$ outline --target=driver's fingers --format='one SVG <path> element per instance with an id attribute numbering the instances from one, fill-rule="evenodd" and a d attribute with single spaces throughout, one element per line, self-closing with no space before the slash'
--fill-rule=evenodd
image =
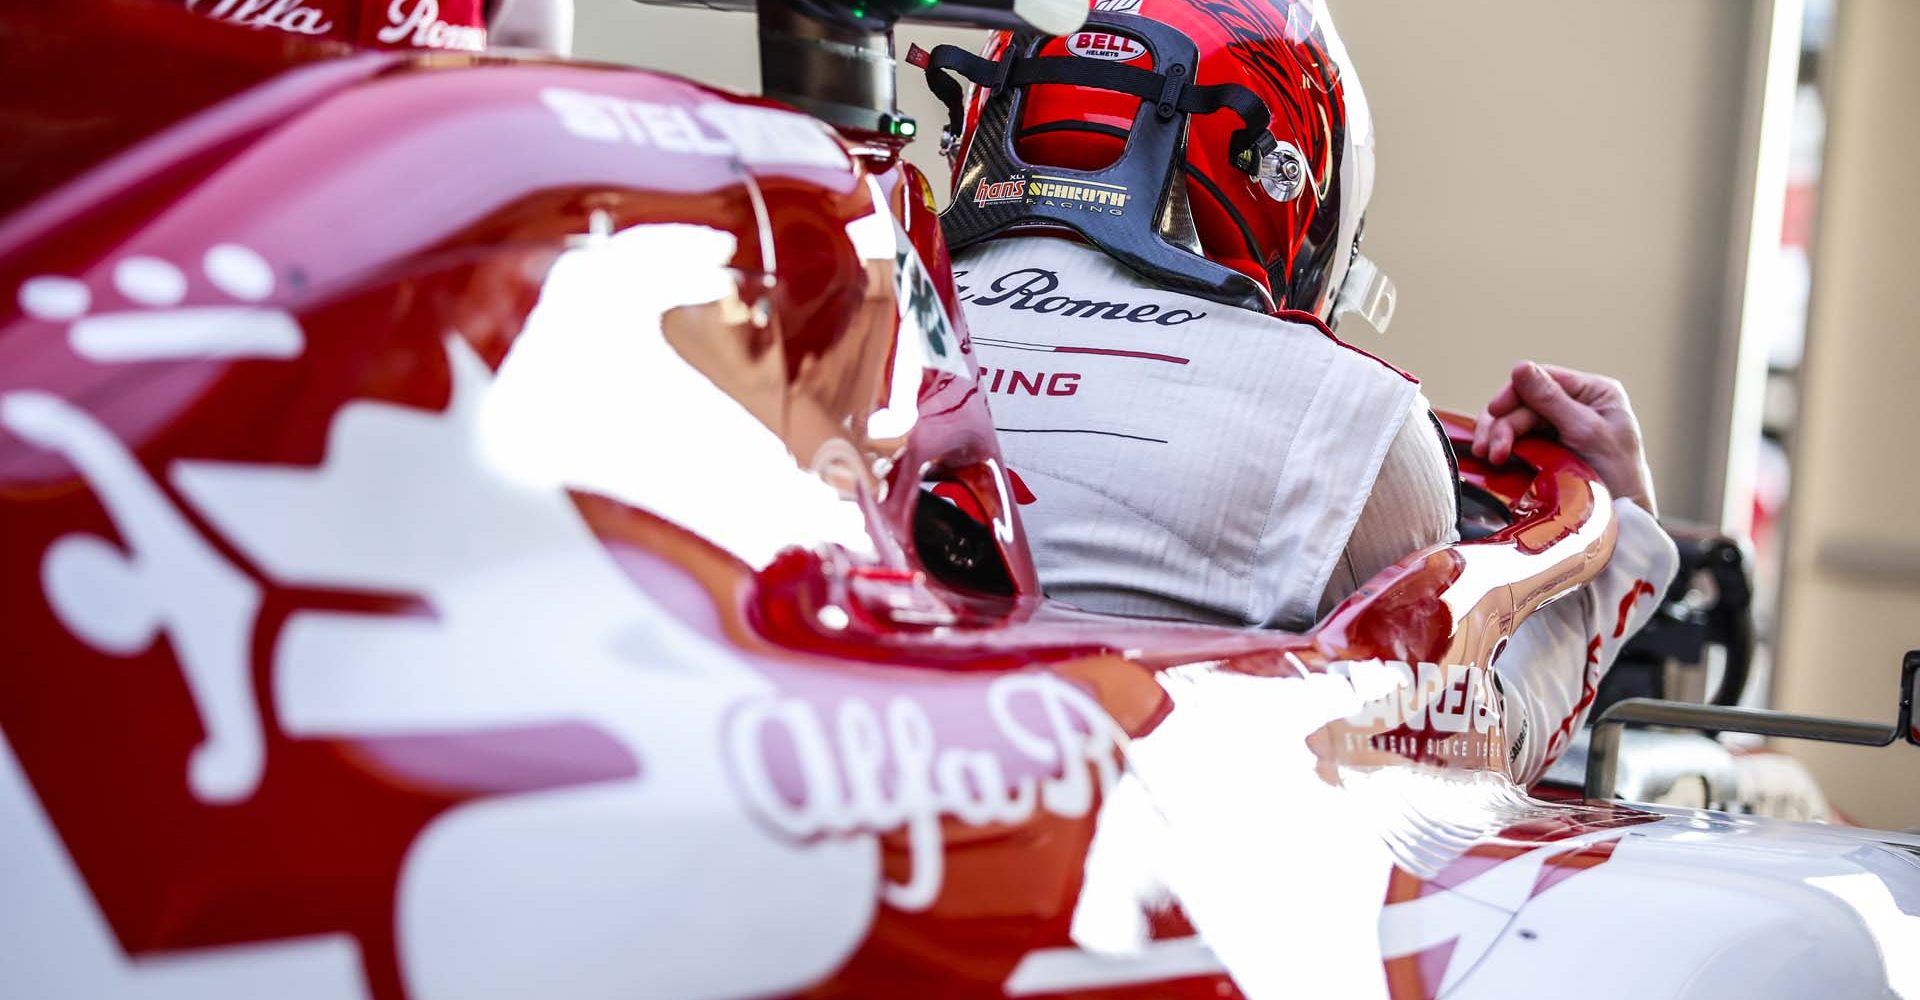
<path id="1" fill-rule="evenodd" d="M 1504 463 L 1511 457 L 1513 445 L 1516 439 L 1542 425 L 1542 418 L 1530 408 L 1523 407 L 1495 419 L 1489 429 L 1486 458 L 1495 465 Z"/>
<path id="2" fill-rule="evenodd" d="M 1537 415 L 1523 406 L 1496 411 L 1490 406 L 1476 416 L 1472 453 L 1486 459 L 1493 441 L 1495 429 L 1505 422 L 1516 420 L 1524 421 L 1524 429 L 1515 432 L 1516 436 L 1537 423 Z"/>
<path id="3" fill-rule="evenodd" d="M 1593 406 L 1575 398 L 1559 380 L 1537 365 L 1530 362 L 1523 362 L 1513 371 L 1513 383 L 1525 405 L 1564 434 L 1579 438 L 1599 419 Z"/>
<path id="4" fill-rule="evenodd" d="M 1579 370 L 1546 363 L 1536 363 L 1537 367 L 1546 372 L 1574 399 L 1591 405 L 1605 401 L 1613 395 L 1614 382 L 1606 377 Z"/>
<path id="5" fill-rule="evenodd" d="M 1483 410 L 1476 416 L 1471 453 L 1479 457 L 1486 457 L 1491 428 L 1498 417 L 1488 408 Z"/>
<path id="6" fill-rule="evenodd" d="M 1485 457 L 1488 444 L 1488 435 L 1495 420 L 1512 412 L 1523 405 L 1513 384 L 1509 381 L 1501 386 L 1492 399 L 1476 418 L 1472 451 L 1476 456 Z"/>

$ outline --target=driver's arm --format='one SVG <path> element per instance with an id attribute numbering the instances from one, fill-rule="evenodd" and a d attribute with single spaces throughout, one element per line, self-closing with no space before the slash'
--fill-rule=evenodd
<path id="1" fill-rule="evenodd" d="M 1575 370 L 1522 362 L 1477 419 L 1473 451 L 1493 463 L 1506 462 L 1518 435 L 1548 429 L 1592 466 L 1613 494 L 1619 528 L 1612 556 L 1600 575 L 1576 592 L 1529 617 L 1494 663 L 1503 687 L 1511 769 L 1516 781 L 1527 785 L 1540 778 L 1583 724 L 1603 676 L 1626 641 L 1649 620 L 1678 569 L 1678 550 L 1654 517 L 1657 507 L 1638 424 L 1624 389 L 1614 380 Z"/>
<path id="2" fill-rule="evenodd" d="M 1625 643 L 1650 619 L 1678 568 L 1678 552 L 1672 540 L 1651 515 L 1629 498 L 1612 501 L 1619 528 L 1612 556 L 1598 576 L 1573 593 L 1529 616 L 1493 662 L 1503 693 L 1503 716 L 1509 748 L 1509 765 L 1515 781 L 1528 786 L 1540 778 L 1584 724 L 1605 673 Z"/>

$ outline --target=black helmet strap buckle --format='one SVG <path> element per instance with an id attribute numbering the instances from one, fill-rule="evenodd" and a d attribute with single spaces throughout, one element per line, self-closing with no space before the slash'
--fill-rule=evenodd
<path id="1" fill-rule="evenodd" d="M 1093 11 L 1085 28 L 1110 28 L 1145 45 L 1155 69 L 1075 56 L 1036 56 L 1047 36 L 1017 34 L 1000 59 L 988 60 L 952 45 L 941 45 L 913 61 L 923 66 L 929 86 L 949 109 L 948 133 L 957 137 L 964 126 L 964 90 L 951 72 L 988 91 L 976 132 L 957 175 L 954 200 L 941 218 L 948 241 L 955 252 L 1021 225 L 1055 225 L 1075 231 L 1130 268 L 1172 288 L 1223 303 L 1264 311 L 1271 308 L 1271 296 L 1250 277 L 1170 243 L 1157 227 L 1160 210 L 1174 184 L 1182 180 L 1187 116 L 1229 110 L 1243 121 L 1230 143 L 1231 166 L 1253 177 L 1276 142 L 1268 130 L 1270 112 L 1252 91 L 1238 84 L 1194 85 L 1198 48 L 1186 35 L 1166 24 L 1129 14 Z M 1101 169 L 1088 171 L 1028 164 L 1017 155 L 1015 128 L 1030 85 L 1065 84 L 1128 94 L 1142 101 L 1119 159 Z"/>

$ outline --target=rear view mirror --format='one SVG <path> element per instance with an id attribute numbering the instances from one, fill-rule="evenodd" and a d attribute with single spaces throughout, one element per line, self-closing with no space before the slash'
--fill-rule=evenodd
<path id="1" fill-rule="evenodd" d="M 1602 711 L 1594 723 L 1588 753 L 1585 795 L 1588 800 L 1605 800 L 1613 798 L 1622 727 L 1629 724 L 1651 725 L 1716 732 L 1735 732 L 1882 748 L 1903 740 L 1920 747 L 1920 724 L 1914 717 L 1915 676 L 1920 675 L 1920 649 L 1907 652 L 1902 661 L 1899 705 L 1894 725 L 1817 717 L 1767 710 L 1714 706 L 1647 698 L 1627 698 Z"/>
<path id="2" fill-rule="evenodd" d="M 1915 718 L 1914 703 L 1916 676 L 1920 674 L 1920 650 L 1913 650 L 1904 655 L 1900 701 L 1896 725 L 1904 734 L 1909 743 L 1920 746 L 1920 719 Z"/>

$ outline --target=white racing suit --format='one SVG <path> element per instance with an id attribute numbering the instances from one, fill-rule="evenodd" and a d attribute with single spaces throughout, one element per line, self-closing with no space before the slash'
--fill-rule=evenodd
<path id="1" fill-rule="evenodd" d="M 1421 548 L 1457 540 L 1457 496 L 1450 452 L 1415 379 L 1312 326 L 1159 289 L 1095 249 L 1058 238 L 1005 238 L 971 249 L 955 259 L 956 278 L 1006 460 L 1036 499 L 1021 511 L 1045 592 L 1066 603 L 1104 613 L 1303 630 L 1373 574 Z M 1631 501 L 1615 500 L 1619 531 L 1613 556 L 1599 577 L 1524 622 L 1494 666 L 1503 687 L 1515 780 L 1528 785 L 1539 777 L 1581 725 L 1603 675 L 1624 641 L 1649 618 L 1677 569 L 1677 550 L 1652 517 Z"/>

